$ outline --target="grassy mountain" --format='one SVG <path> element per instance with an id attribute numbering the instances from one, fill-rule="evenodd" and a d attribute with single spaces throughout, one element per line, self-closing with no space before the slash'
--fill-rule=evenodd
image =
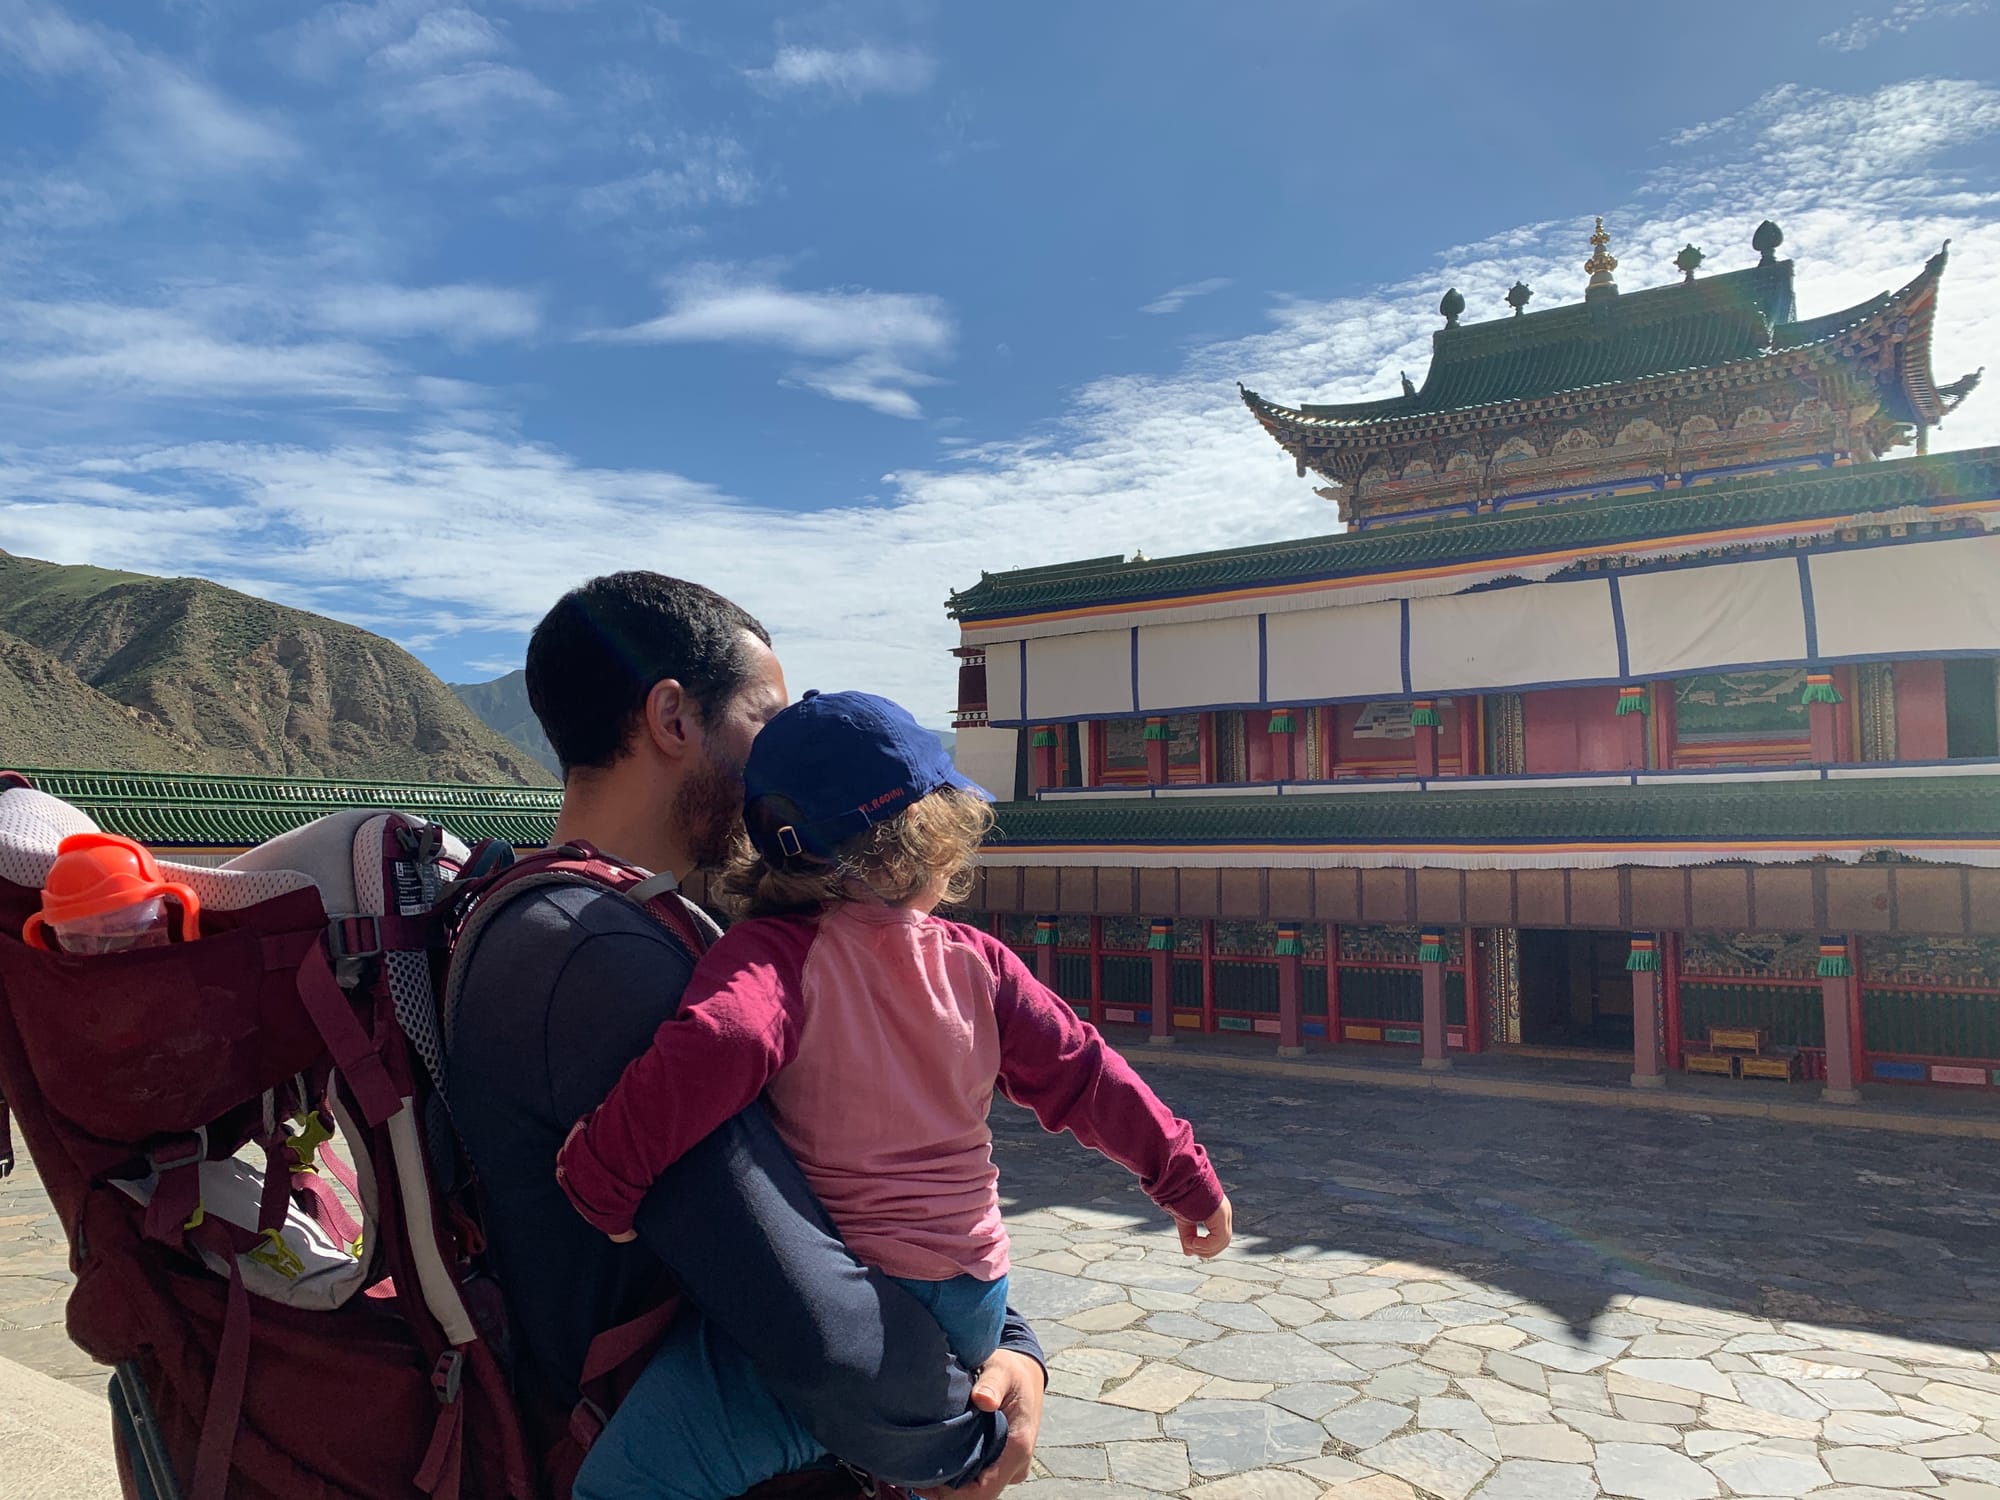
<path id="1" fill-rule="evenodd" d="M 15 763 L 276 774 L 302 777 L 546 784 L 550 776 L 533 759 L 486 727 L 429 671 L 395 644 L 350 625 L 263 601 L 198 579 L 159 578 L 47 563 L 0 553 L 0 759 Z"/>
<path id="2" fill-rule="evenodd" d="M 525 685 L 525 671 L 518 669 L 500 678 L 478 684 L 451 684 L 450 689 L 480 721 L 525 751 L 553 774 L 560 775 L 560 766 L 555 753 L 532 710 Z"/>

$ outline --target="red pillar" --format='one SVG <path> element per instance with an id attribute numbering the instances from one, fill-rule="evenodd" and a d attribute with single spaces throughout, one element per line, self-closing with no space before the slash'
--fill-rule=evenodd
<path id="1" fill-rule="evenodd" d="M 1826 1079 L 1822 1097 L 1827 1103 L 1852 1104 L 1861 1101 L 1857 1085 L 1857 1049 L 1854 1022 L 1858 1012 L 1858 977 L 1854 971 L 1854 945 L 1850 939 L 1839 937 L 1821 937 L 1819 971 L 1821 980 L 1826 1053 Z"/>
<path id="2" fill-rule="evenodd" d="M 1289 710 L 1277 710 L 1273 716 L 1273 725 L 1281 721 L 1293 724 L 1294 728 L 1290 730 L 1273 729 L 1270 738 L 1272 758 L 1272 780 L 1282 782 L 1294 780 L 1297 775 L 1297 748 L 1299 741 L 1296 716 Z"/>
<path id="3" fill-rule="evenodd" d="M 1481 946 L 1476 940 L 1476 929 L 1466 926 L 1462 931 L 1462 950 L 1465 956 L 1464 989 L 1466 1000 L 1466 1051 L 1470 1054 L 1485 1051 L 1485 1002 L 1484 989 L 1485 967 Z"/>
<path id="4" fill-rule="evenodd" d="M 1656 1088 L 1664 1085 L 1664 1063 L 1661 1035 L 1659 945 L 1653 933 L 1634 933 L 1627 967 L 1631 972 L 1633 991 L 1634 1064 L 1631 1080 L 1633 1087 Z"/>
<path id="5" fill-rule="evenodd" d="M 1438 756 L 1438 730 L 1435 720 L 1437 710 L 1431 700 L 1418 700 L 1412 704 L 1414 731 L 1416 776 L 1425 779 L 1437 776 Z"/>
<path id="6" fill-rule="evenodd" d="M 1681 1066 L 1683 1046 L 1680 974 L 1682 958 L 1682 938 L 1680 933 L 1663 934 L 1662 961 L 1665 1046 L 1665 1065 L 1670 1071 Z"/>
<path id="7" fill-rule="evenodd" d="M 1329 1044 L 1338 1045 L 1342 1039 L 1341 1002 L 1340 997 L 1339 924 L 1328 923 L 1326 927 L 1325 943 L 1326 961 L 1326 991 L 1327 999 L 1326 1036 Z"/>
<path id="8" fill-rule="evenodd" d="M 1832 765 L 1843 759 L 1840 744 L 1838 707 L 1840 700 L 1829 673 L 1808 673 L 1805 697 L 1808 713 L 1811 759 L 1815 765 Z"/>
<path id="9" fill-rule="evenodd" d="M 1174 959 L 1172 921 L 1155 920 L 1151 925 L 1149 944 L 1151 968 L 1151 1022 L 1148 1041 L 1153 1045 L 1172 1045 L 1175 1040 L 1175 1026 L 1172 975 Z"/>
<path id="10" fill-rule="evenodd" d="M 1277 929 L 1279 1025 L 1279 1056 L 1304 1056 L 1302 1010 L 1302 978 L 1303 964 L 1301 930 L 1297 924 L 1280 924 Z"/>
<path id="11" fill-rule="evenodd" d="M 1436 954 L 1420 963 L 1422 979 L 1422 1064 L 1426 1069 L 1443 1070 L 1451 1066 L 1447 1040 L 1442 933 L 1427 931 L 1422 934 L 1421 954 Z"/>
<path id="12" fill-rule="evenodd" d="M 1205 920 L 1201 923 L 1202 931 L 1201 955 L 1202 971 L 1201 1030 L 1204 1034 L 1212 1034 L 1217 1030 L 1214 939 L 1213 923 Z"/>
<path id="13" fill-rule="evenodd" d="M 1148 781 L 1154 785 L 1166 785 L 1169 780 L 1169 745 L 1167 720 L 1163 717 L 1150 717 L 1146 720 L 1144 744 L 1146 756 Z"/>
<path id="14" fill-rule="evenodd" d="M 1036 951 L 1035 958 L 1036 977 L 1044 986 L 1052 991 L 1057 990 L 1057 923 L 1054 917 L 1038 917 L 1035 936 Z"/>
<path id="15" fill-rule="evenodd" d="M 1036 726 L 1032 733 L 1031 744 L 1033 790 L 1057 786 L 1060 780 L 1059 771 L 1059 750 L 1058 735 L 1053 725 Z"/>

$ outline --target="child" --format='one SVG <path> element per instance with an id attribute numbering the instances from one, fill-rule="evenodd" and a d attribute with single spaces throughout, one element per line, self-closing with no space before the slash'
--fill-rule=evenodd
<path id="1" fill-rule="evenodd" d="M 956 771 L 935 736 L 894 703 L 862 693 L 808 694 L 761 730 L 745 768 L 746 823 L 753 847 L 724 879 L 746 914 L 695 969 L 679 1013 L 563 1146 L 557 1171 L 572 1202 L 594 1226 L 623 1239 L 652 1180 L 715 1127 L 763 1094 L 774 1121 L 853 1253 L 893 1276 L 930 1309 L 962 1364 L 976 1369 L 998 1346 L 1006 1300 L 1008 1243 L 1000 1213 L 987 1116 L 994 1088 L 1138 1174 L 1147 1193 L 1177 1220 L 1184 1252 L 1212 1258 L 1230 1242 L 1231 1209 L 1204 1151 L 1120 1057 L 992 935 L 932 915 L 939 903 L 966 895 L 973 860 L 992 819 L 984 793 Z M 574 1489 L 579 1500 L 639 1494 L 720 1500 L 825 1456 L 796 1418 L 776 1403 L 740 1354 L 689 1334 L 663 1348 L 591 1451 Z"/>

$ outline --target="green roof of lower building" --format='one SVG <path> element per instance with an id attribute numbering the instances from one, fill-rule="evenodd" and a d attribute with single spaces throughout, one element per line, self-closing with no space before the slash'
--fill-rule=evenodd
<path id="1" fill-rule="evenodd" d="M 563 798 L 560 789 L 511 786 L 313 781 L 278 778 L 21 768 L 37 788 L 80 807 L 105 829 L 160 848 L 219 849 L 248 848 L 327 814 L 357 808 L 379 808 L 423 815 L 471 843 L 493 838 L 524 849 L 547 843 Z"/>
<path id="2" fill-rule="evenodd" d="M 1389 528 L 1136 562 L 1113 558 L 992 574 L 949 600 L 950 614 L 967 624 L 1040 612 L 1157 600 L 1164 606 L 1181 597 L 1480 561 L 1614 547 L 1667 537 L 1687 537 L 1697 547 L 1702 534 L 1828 520 L 1900 509 L 2000 497 L 2000 447 L 1736 479 L 1681 490 L 1597 499 L 1473 518 L 1416 522 Z"/>
<path id="3" fill-rule="evenodd" d="M 1376 791 L 1290 796 L 1052 799 L 1001 805 L 989 846 L 995 850 L 1103 846 L 1179 848 L 1208 845 L 1270 848 L 1411 845 L 1480 848 L 1681 844 L 1706 851 L 1740 845 L 1818 843 L 1891 847 L 1907 843 L 1957 842 L 2000 846 L 2000 775 L 1973 775 L 1724 783 L 1485 788 L 1448 791 Z"/>

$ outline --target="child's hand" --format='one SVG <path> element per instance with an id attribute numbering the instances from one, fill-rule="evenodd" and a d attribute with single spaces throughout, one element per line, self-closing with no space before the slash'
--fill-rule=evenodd
<path id="1" fill-rule="evenodd" d="M 637 1237 L 635 1230 L 627 1230 L 622 1232 L 610 1234 L 608 1239 L 615 1244 L 624 1244 L 634 1241 Z"/>
<path id="2" fill-rule="evenodd" d="M 1198 1223 L 1176 1219 L 1183 1254 L 1204 1259 L 1211 1259 L 1220 1254 L 1231 1243 L 1233 1222 L 1233 1209 L 1228 1197 L 1224 1196 L 1218 1209 L 1207 1219 Z"/>

